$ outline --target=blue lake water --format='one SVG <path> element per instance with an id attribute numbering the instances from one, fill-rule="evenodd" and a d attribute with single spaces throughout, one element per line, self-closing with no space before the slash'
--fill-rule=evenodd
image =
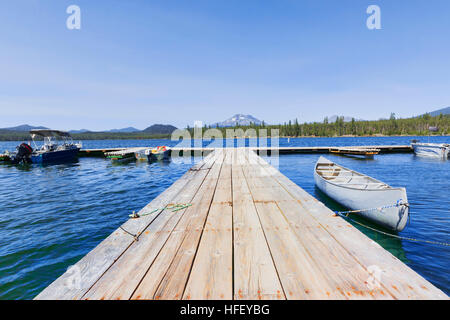
<path id="1" fill-rule="evenodd" d="M 138 162 L 115 166 L 105 159 L 81 158 L 76 163 L 59 165 L 20 167 L 0 165 L 1 188 L 0 195 L 0 299 L 31 299 L 74 264 L 124 222 L 132 211 L 141 209 L 188 170 L 192 163 L 149 163 Z M 411 208 L 411 221 L 400 236 L 445 242 L 450 242 L 450 160 L 444 161 L 416 157 L 412 154 L 377 155 L 374 160 L 359 160 L 352 158 L 330 155 L 329 159 L 345 166 L 369 175 L 392 185 L 406 187 Z M 355 225 L 362 231 L 446 293 L 450 295 L 450 247 L 419 243 L 393 239 Z M 334 210 L 342 210 L 340 206 L 319 192 L 314 186 L 313 167 L 319 155 L 282 155 L 279 160 L 279 170 L 300 186 Z M 281 139 L 279 146 L 321 146 L 410 144 L 411 137 L 382 137 L 376 138 L 319 138 Z M 125 147 L 166 145 L 173 146 L 177 143 L 166 140 L 108 140 L 104 141 L 83 141 L 85 148 Z M 5 149 L 12 150 L 19 142 L 0 142 L 0 153 Z M 430 142 L 450 142 L 450 137 L 431 137 Z M 429 138 L 417 138 L 427 142 Z M 371 226 L 367 221 L 359 220 Z"/>

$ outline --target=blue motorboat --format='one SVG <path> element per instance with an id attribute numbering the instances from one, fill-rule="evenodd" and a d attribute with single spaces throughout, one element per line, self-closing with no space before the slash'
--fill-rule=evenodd
<path id="1" fill-rule="evenodd" d="M 78 153 L 81 147 L 81 143 L 74 143 L 72 138 L 68 132 L 56 130 L 45 129 L 41 130 L 32 130 L 30 133 L 34 145 L 34 149 L 30 143 L 23 143 L 17 147 L 17 151 L 13 153 L 8 153 L 4 155 L 4 160 L 13 164 L 25 164 L 29 163 L 44 164 L 71 162 L 77 159 Z M 39 146 L 36 142 L 38 139 L 43 141 L 43 145 Z"/>
<path id="2" fill-rule="evenodd" d="M 31 155 L 31 163 L 46 164 L 51 163 L 70 162 L 77 159 L 78 153 L 81 148 L 81 143 L 74 143 L 72 137 L 68 132 L 56 130 L 43 129 L 41 130 L 35 130 L 29 131 L 34 142 L 35 148 Z M 36 143 L 36 137 L 42 137 L 44 141 L 42 146 L 38 147 Z"/>

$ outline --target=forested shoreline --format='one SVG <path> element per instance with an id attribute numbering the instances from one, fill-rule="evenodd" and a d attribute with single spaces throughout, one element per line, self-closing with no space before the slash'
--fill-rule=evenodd
<path id="1" fill-rule="evenodd" d="M 234 132 L 230 131 L 235 137 L 252 136 L 252 128 L 258 135 L 259 129 L 267 129 L 267 135 L 275 134 L 273 130 L 277 128 L 279 137 L 331 137 L 354 136 L 412 136 L 439 135 L 450 135 L 450 115 L 441 115 L 433 117 L 427 114 L 416 118 L 396 119 L 393 113 L 389 119 L 372 121 L 357 121 L 354 119 L 348 122 L 344 122 L 344 117 L 339 117 L 333 122 L 329 122 L 326 117 L 323 122 L 301 123 L 297 120 L 287 122 L 283 124 L 275 125 L 266 125 L 264 122 L 260 125 L 238 126 L 225 128 L 206 126 L 202 128 L 202 133 L 209 129 L 216 129 L 220 131 L 223 137 L 227 137 L 227 130 L 234 130 Z M 151 134 L 144 132 L 123 133 L 101 132 L 86 132 L 72 135 L 75 140 L 123 140 L 127 139 L 131 140 L 148 139 L 171 139 L 171 134 Z M 29 140 L 29 132 L 23 132 L 4 130 L 0 130 L 0 141 L 16 141 Z M 194 128 L 186 127 L 192 137 L 194 137 Z M 435 130 L 430 132 L 430 128 Z"/>

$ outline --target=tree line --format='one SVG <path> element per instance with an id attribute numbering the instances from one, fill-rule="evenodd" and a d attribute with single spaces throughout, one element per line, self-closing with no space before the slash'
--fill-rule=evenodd
<path id="1" fill-rule="evenodd" d="M 375 136 L 379 135 L 388 136 L 397 136 L 404 135 L 411 136 L 438 135 L 450 135 L 450 115 L 441 115 L 433 117 L 428 114 L 414 118 L 397 119 L 393 112 L 389 119 L 383 119 L 371 121 L 358 121 L 353 118 L 351 121 L 345 122 L 343 117 L 339 117 L 331 123 L 326 116 L 323 122 L 301 123 L 297 120 L 289 121 L 279 125 L 266 125 L 264 122 L 259 125 L 252 124 L 248 126 L 237 126 L 230 128 L 223 128 L 207 126 L 203 127 L 203 131 L 209 129 L 216 129 L 220 131 L 224 138 L 227 136 L 227 130 L 233 130 L 239 135 L 249 129 L 255 129 L 257 133 L 259 129 L 267 129 L 267 134 L 270 136 L 272 129 L 277 129 L 281 137 L 328 137 L 351 136 Z M 195 129 L 187 127 L 193 137 Z M 249 130 L 246 135 L 250 132 Z"/>

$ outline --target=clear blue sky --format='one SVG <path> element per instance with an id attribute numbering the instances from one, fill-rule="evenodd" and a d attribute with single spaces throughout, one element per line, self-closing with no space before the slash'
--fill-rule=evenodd
<path id="1" fill-rule="evenodd" d="M 181 127 L 199 120 L 209 123 L 223 120 L 236 113 L 250 114 L 269 123 L 278 123 L 297 118 L 302 122 L 318 120 L 336 114 L 368 119 L 387 118 L 392 111 L 402 118 L 450 106 L 450 1 L 446 0 L 371 0 L 303 0 L 187 0 L 183 1 L 91 0 L 13 0 L 0 3 L 0 127 L 14 126 L 25 123 L 63 129 L 86 129 L 97 130 L 134 126 L 142 129 L 153 123 L 169 123 Z M 366 26 L 366 9 L 371 3 L 381 6 L 382 30 L 368 30 Z M 66 25 L 66 9 L 71 3 L 81 7 L 81 30 L 67 30 Z"/>

